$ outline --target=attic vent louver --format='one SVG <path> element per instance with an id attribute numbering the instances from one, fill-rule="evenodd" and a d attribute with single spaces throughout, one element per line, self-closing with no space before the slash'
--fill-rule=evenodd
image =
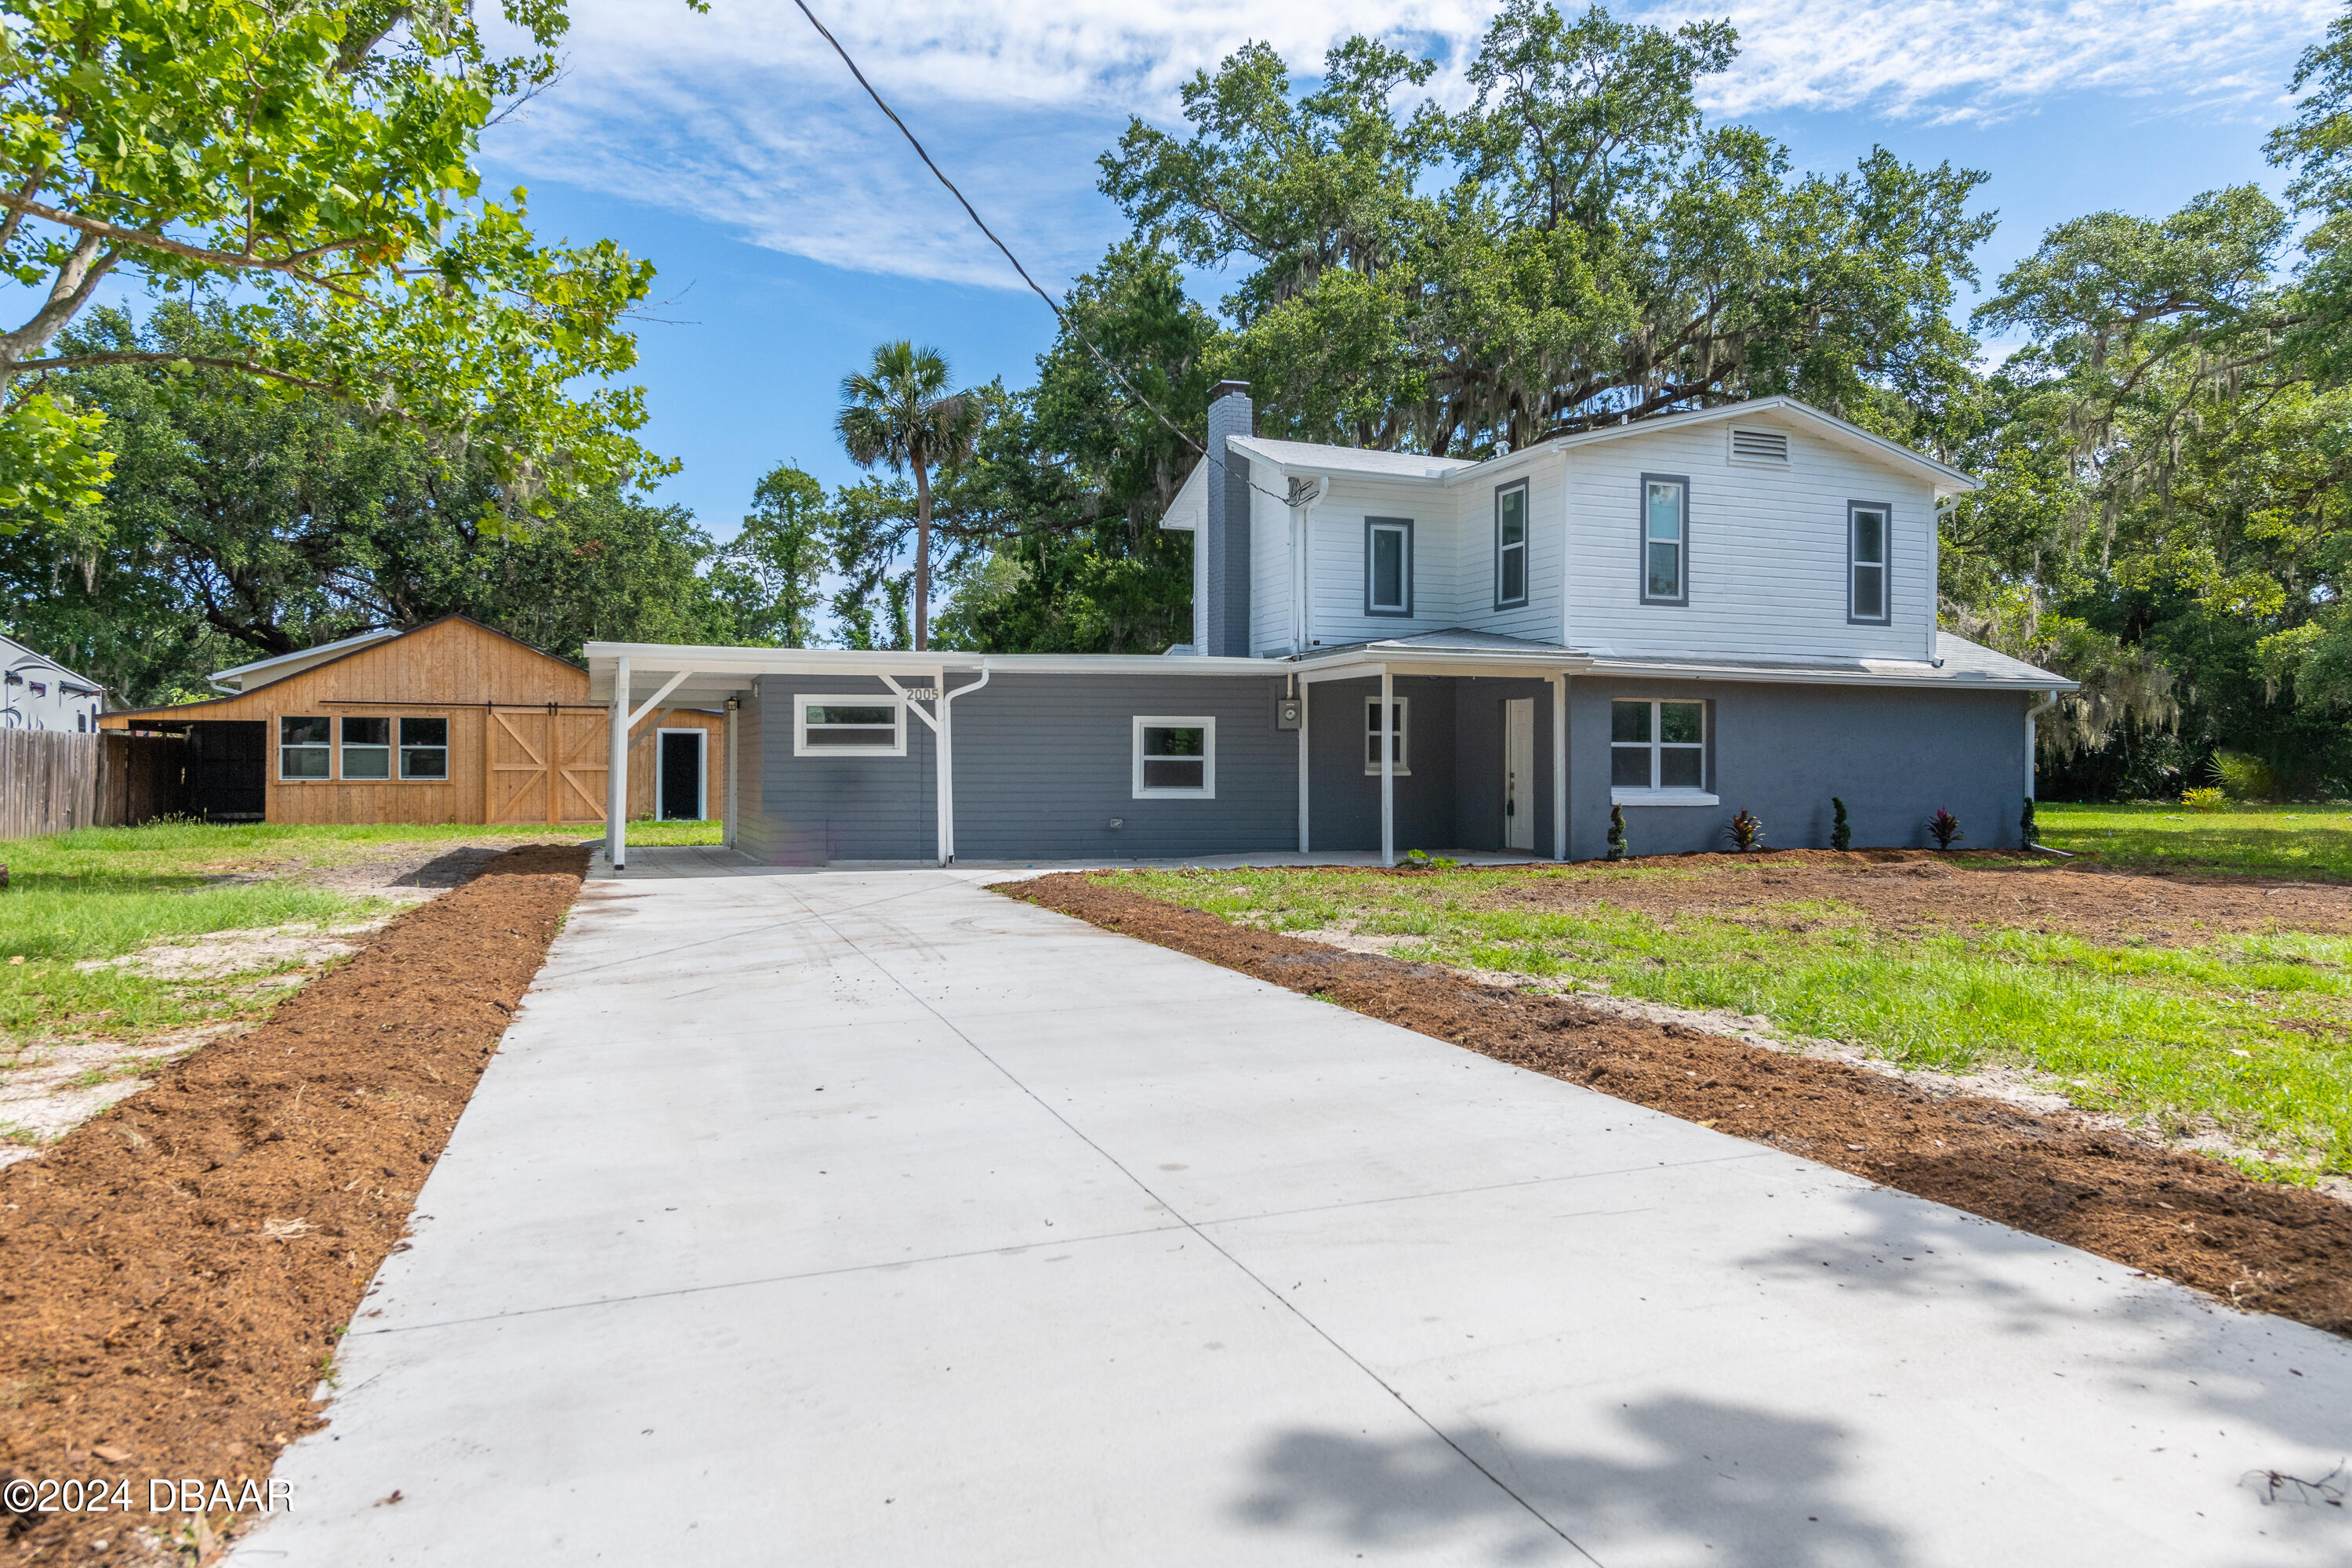
<path id="1" fill-rule="evenodd" d="M 1790 458 L 1789 437 L 1784 433 L 1768 430 L 1733 428 L 1730 434 L 1731 457 L 1734 461 L 1786 465 Z"/>

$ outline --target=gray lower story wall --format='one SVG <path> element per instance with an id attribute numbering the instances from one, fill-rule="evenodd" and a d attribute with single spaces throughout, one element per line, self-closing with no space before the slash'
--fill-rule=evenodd
<path id="1" fill-rule="evenodd" d="M 1407 705 L 1405 770 L 1394 779 L 1394 847 L 1400 856 L 1412 849 L 1498 852 L 1504 848 L 1504 702 L 1527 698 L 1534 701 L 1536 779 L 1528 805 L 1537 815 L 1533 854 L 1552 855 L 1552 704 L 1549 684 L 1540 679 L 1397 677 L 1393 694 Z M 1310 847 L 1317 851 L 1377 850 L 1380 844 L 1380 775 L 1367 771 L 1369 715 L 1381 684 L 1372 679 L 1314 683 L 1308 689 L 1312 783 Z"/>
<path id="2" fill-rule="evenodd" d="M 891 694 L 879 679 L 869 676 L 761 676 L 743 705 L 740 764 L 757 772 L 743 781 L 738 847 L 759 860 L 780 865 L 820 865 L 835 861 L 921 860 L 936 858 L 936 754 L 929 728 L 909 716 L 905 756 L 794 756 L 795 695 L 806 694 L 886 700 Z"/>
<path id="3" fill-rule="evenodd" d="M 1630 853 L 1643 855 L 1728 849 L 1726 826 L 1743 808 L 1763 819 L 1768 848 L 1818 847 L 1830 844 L 1833 795 L 1846 802 L 1854 847 L 1912 847 L 1932 844 L 1924 825 L 1941 807 L 1959 817 L 1969 847 L 2017 847 L 2025 787 L 2024 714 L 2036 698 L 2019 691 L 1953 691 L 1740 682 L 1615 680 L 1587 677 L 1570 682 L 1570 857 L 1582 859 L 1603 855 L 1611 807 L 1610 704 L 1613 700 L 1703 700 L 1708 704 L 1707 786 L 1721 801 L 1716 807 L 1628 805 L 1625 810 Z"/>
<path id="4" fill-rule="evenodd" d="M 986 687 L 954 703 L 956 852 L 959 859 L 1143 858 L 1276 851 L 1297 847 L 1298 735 L 1276 727 L 1276 703 L 1286 684 L 1284 677 L 1138 674 L 1047 675 L 996 674 Z M 1134 721 L 1139 715 L 1216 720 L 1214 798 L 1134 797 Z"/>

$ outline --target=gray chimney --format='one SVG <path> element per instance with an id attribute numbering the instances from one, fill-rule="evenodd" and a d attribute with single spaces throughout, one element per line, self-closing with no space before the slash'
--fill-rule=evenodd
<path id="1" fill-rule="evenodd" d="M 1205 461 L 1216 463 L 1207 477 L 1207 524 L 1199 543 L 1207 552 L 1203 577 L 1207 596 L 1203 655 L 1244 657 L 1250 656 L 1251 511 L 1247 458 L 1228 449 L 1228 438 L 1254 435 L 1254 410 L 1245 381 L 1221 381 L 1210 394 Z"/>

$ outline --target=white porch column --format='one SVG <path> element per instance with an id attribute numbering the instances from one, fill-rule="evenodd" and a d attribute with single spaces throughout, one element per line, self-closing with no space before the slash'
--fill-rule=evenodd
<path id="1" fill-rule="evenodd" d="M 1379 739 L 1381 746 L 1381 862 L 1383 867 L 1395 866 L 1393 799 L 1395 745 L 1393 679 L 1390 667 L 1383 665 L 1381 670 Z"/>
<path id="2" fill-rule="evenodd" d="M 739 699 L 728 698 L 724 706 L 723 772 L 719 782 L 722 792 L 722 845 L 730 848 L 735 847 L 737 836 L 737 809 L 735 782 L 739 772 L 737 760 Z"/>
<path id="3" fill-rule="evenodd" d="M 1310 753 L 1308 735 L 1310 703 L 1309 700 L 1310 683 L 1299 679 L 1297 682 L 1299 704 L 1299 718 L 1297 747 L 1298 789 L 1297 809 L 1298 853 L 1303 856 L 1310 853 Z"/>
<path id="4" fill-rule="evenodd" d="M 1552 692 L 1552 812 L 1555 839 L 1555 859 L 1565 861 L 1570 856 L 1567 765 L 1567 700 L 1568 677 L 1564 674 L 1549 678 Z"/>
<path id="5" fill-rule="evenodd" d="M 934 709 L 939 722 L 935 725 L 936 796 L 938 805 L 937 849 L 939 864 L 943 867 L 953 863 L 953 824 L 954 820 L 951 727 L 951 708 L 946 698 L 947 686 L 944 665 L 933 672 Z"/>
<path id="6" fill-rule="evenodd" d="M 631 672 L 629 658 L 623 656 L 616 659 L 610 707 L 608 773 L 606 812 L 606 845 L 608 862 L 614 872 L 624 869 L 625 858 L 625 811 L 627 797 L 627 753 Z"/>

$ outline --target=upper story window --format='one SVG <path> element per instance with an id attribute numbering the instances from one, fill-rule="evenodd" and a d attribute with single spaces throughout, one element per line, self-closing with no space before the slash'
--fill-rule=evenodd
<path id="1" fill-rule="evenodd" d="M 1135 798 L 1163 797 L 1214 798 L 1215 719 L 1208 716 L 1138 716 L 1133 720 L 1132 794 Z"/>
<path id="2" fill-rule="evenodd" d="M 1644 474 L 1642 479 L 1641 521 L 1643 604 L 1687 605 L 1688 480 L 1686 477 Z"/>
<path id="3" fill-rule="evenodd" d="M 388 780 L 391 775 L 391 720 L 383 717 L 344 717 L 341 721 L 341 773 L 345 780 Z"/>
<path id="4" fill-rule="evenodd" d="M 1849 621 L 1864 624 L 1888 624 L 1892 616 L 1888 578 L 1892 509 L 1882 503 L 1849 502 Z"/>
<path id="5" fill-rule="evenodd" d="M 1368 518 L 1366 523 L 1366 575 L 1365 613 L 1369 616 L 1412 616 L 1413 571 L 1412 548 L 1413 523 L 1411 520 Z"/>
<path id="6" fill-rule="evenodd" d="M 896 697 L 813 695 L 795 695 L 794 755 L 904 755 L 906 752 L 905 704 Z"/>
<path id="7" fill-rule="evenodd" d="M 1524 482 L 1496 491 L 1496 609 L 1525 605 L 1528 601 L 1528 486 Z"/>
<path id="8" fill-rule="evenodd" d="M 1409 699 L 1398 698 L 1390 705 L 1384 728 L 1381 703 L 1377 695 L 1366 698 L 1365 746 L 1365 774 L 1375 775 L 1381 772 L 1382 743 L 1385 739 L 1393 764 L 1393 776 L 1408 776 Z"/>
<path id="9" fill-rule="evenodd" d="M 327 780 L 331 775 L 330 753 L 331 721 L 328 717 L 282 716 L 279 720 L 279 777 L 281 781 Z"/>
<path id="10" fill-rule="evenodd" d="M 400 777 L 404 780 L 440 781 L 448 778 L 448 720 L 444 717 L 403 718 L 398 721 Z"/>

